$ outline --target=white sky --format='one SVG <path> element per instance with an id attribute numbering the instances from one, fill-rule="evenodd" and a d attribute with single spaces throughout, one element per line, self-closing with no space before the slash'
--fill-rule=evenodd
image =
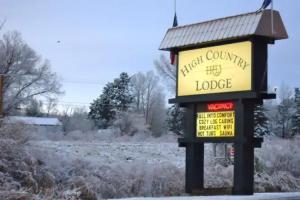
<path id="1" fill-rule="evenodd" d="M 22 33 L 23 39 L 41 56 L 50 60 L 53 69 L 63 80 L 63 88 L 65 95 L 60 98 L 60 102 L 77 102 L 71 105 L 84 105 L 91 102 L 100 95 L 103 85 L 117 77 L 123 70 L 131 75 L 140 71 L 144 72 L 153 69 L 153 60 L 157 58 L 161 52 L 157 49 L 166 31 L 172 24 L 174 12 L 173 0 L 60 0 L 0 0 L 0 20 L 8 19 L 2 32 L 10 30 L 16 30 Z M 300 0 L 274 0 L 274 8 L 280 11 L 290 38 L 279 42 L 269 48 L 269 86 L 280 85 L 283 81 L 293 87 L 300 86 L 300 74 L 298 56 L 300 52 L 300 33 L 299 22 Z M 219 0 L 215 1 L 195 0 L 177 0 L 177 10 L 179 25 L 192 23 L 258 10 L 263 0 Z"/>

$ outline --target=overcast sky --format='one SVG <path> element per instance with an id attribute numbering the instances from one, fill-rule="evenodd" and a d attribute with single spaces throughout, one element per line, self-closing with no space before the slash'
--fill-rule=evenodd
<path id="1" fill-rule="evenodd" d="M 9 30 L 16 30 L 21 32 L 23 38 L 37 53 L 51 61 L 52 68 L 63 80 L 63 89 L 66 93 L 59 101 L 66 102 L 89 103 L 101 93 L 103 85 L 117 77 L 123 70 L 131 75 L 140 71 L 145 72 L 154 68 L 153 61 L 162 53 L 157 49 L 166 31 L 172 24 L 174 12 L 173 0 L 47 0 L 0 0 L 0 21 L 6 18 L 6 23 L 2 33 Z M 300 5 L 300 0 L 275 0 L 274 7 L 281 12 L 282 17 L 289 35 L 289 39 L 277 42 L 269 48 L 269 85 L 274 86 L 280 85 L 283 81 L 293 87 L 300 86 L 300 63 L 297 59 L 300 52 L 300 21 L 299 17 Z M 181 0 L 177 0 L 177 12 L 179 25 L 192 23 L 254 11 L 260 7 L 263 0 Z"/>

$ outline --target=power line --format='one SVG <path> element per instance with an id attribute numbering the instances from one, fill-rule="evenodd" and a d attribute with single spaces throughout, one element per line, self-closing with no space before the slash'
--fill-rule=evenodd
<path id="1" fill-rule="evenodd" d="M 84 102 L 75 102 L 61 101 L 55 101 L 52 103 L 58 104 L 62 104 L 77 105 L 89 105 L 92 103 Z M 51 103 L 51 101 L 43 100 L 41 100 L 41 102 L 49 104 L 47 103 Z"/>
<path id="2" fill-rule="evenodd" d="M 62 82 L 68 83 L 81 84 L 91 84 L 102 85 L 107 84 L 102 80 L 98 80 L 100 81 L 96 80 L 98 81 L 92 80 L 93 81 L 85 80 L 74 79 L 70 79 L 63 77 L 62 78 Z"/>
<path id="3" fill-rule="evenodd" d="M 96 82 L 82 81 L 74 81 L 66 80 L 62 80 L 62 82 L 69 84 L 81 84 L 96 85 L 101 85 L 99 86 L 104 85 L 104 83 Z"/>

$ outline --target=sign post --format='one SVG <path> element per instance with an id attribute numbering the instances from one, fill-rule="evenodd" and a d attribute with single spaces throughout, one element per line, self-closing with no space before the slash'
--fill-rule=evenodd
<path id="1" fill-rule="evenodd" d="M 288 37 L 282 21 L 278 11 L 263 10 L 263 11 L 250 13 L 213 20 L 206 22 L 176 27 L 168 30 L 159 49 L 177 52 L 177 84 L 176 97 L 168 101 L 186 108 L 184 120 L 184 137 L 178 139 L 179 147 L 186 147 L 186 180 L 185 189 L 187 193 L 196 194 L 209 194 L 208 190 L 204 186 L 204 143 L 234 143 L 234 183 L 231 192 L 236 195 L 252 195 L 254 179 L 254 148 L 260 147 L 263 139 L 254 137 L 254 109 L 256 104 L 262 104 L 264 99 L 272 99 L 277 96 L 267 92 L 268 44 L 274 44 L 275 40 L 284 39 Z M 275 32 L 271 31 L 270 20 L 272 15 Z"/>

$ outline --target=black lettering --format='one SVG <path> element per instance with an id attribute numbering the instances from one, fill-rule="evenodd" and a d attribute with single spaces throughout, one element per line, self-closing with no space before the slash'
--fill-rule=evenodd
<path id="1" fill-rule="evenodd" d="M 212 89 L 212 90 L 217 88 L 218 86 L 218 85 L 217 81 L 213 80 L 212 82 L 211 80 L 211 85 L 210 89 Z"/>
<path id="2" fill-rule="evenodd" d="M 198 64 L 202 64 L 203 63 L 203 59 L 201 55 L 200 57 L 197 57 Z"/>
<path id="3" fill-rule="evenodd" d="M 235 58 L 234 59 L 233 63 L 237 64 L 236 63 L 236 61 L 238 57 L 238 56 L 234 54 L 231 55 Z"/>
<path id="4" fill-rule="evenodd" d="M 232 88 L 232 86 L 231 79 L 226 79 L 226 88 Z"/>
<path id="5" fill-rule="evenodd" d="M 202 89 L 204 90 L 208 90 L 209 89 L 209 85 L 210 85 L 208 81 L 204 81 L 202 85 Z"/>
<path id="6" fill-rule="evenodd" d="M 213 51 L 211 50 L 207 52 L 206 57 L 207 60 L 212 60 L 213 58 Z"/>
<path id="7" fill-rule="evenodd" d="M 194 68 L 197 66 L 197 61 L 196 60 L 192 60 L 191 66 Z"/>
<path id="8" fill-rule="evenodd" d="M 225 82 L 222 78 L 221 80 L 219 80 L 218 84 L 218 88 L 221 89 L 223 89 L 225 86 Z"/>
<path id="9" fill-rule="evenodd" d="M 219 58 L 219 53 L 220 52 L 216 51 L 213 53 L 213 57 L 215 60 Z"/>
<path id="10" fill-rule="evenodd" d="M 243 67 L 243 63 L 244 63 L 243 59 L 239 58 L 238 64 L 236 64 L 242 68 Z"/>
<path id="11" fill-rule="evenodd" d="M 190 73 L 189 72 L 189 71 L 186 65 L 183 67 L 185 68 L 180 70 L 185 78 L 186 74 Z"/>
<path id="12" fill-rule="evenodd" d="M 232 88 L 232 84 L 231 79 L 222 79 L 218 80 L 214 80 L 199 82 L 201 81 L 196 81 L 196 91 L 209 90 L 221 89 L 228 88 Z"/>
<path id="13" fill-rule="evenodd" d="M 220 53 L 220 57 L 222 60 L 226 60 L 226 56 L 225 52 L 221 51 Z"/>
<path id="14" fill-rule="evenodd" d="M 251 65 L 246 62 L 245 61 L 243 66 L 242 67 L 244 71 L 245 69 L 245 68 L 249 66 L 249 65 Z"/>
<path id="15" fill-rule="evenodd" d="M 199 81 L 196 81 L 196 91 L 200 91 L 201 89 L 199 87 Z"/>

